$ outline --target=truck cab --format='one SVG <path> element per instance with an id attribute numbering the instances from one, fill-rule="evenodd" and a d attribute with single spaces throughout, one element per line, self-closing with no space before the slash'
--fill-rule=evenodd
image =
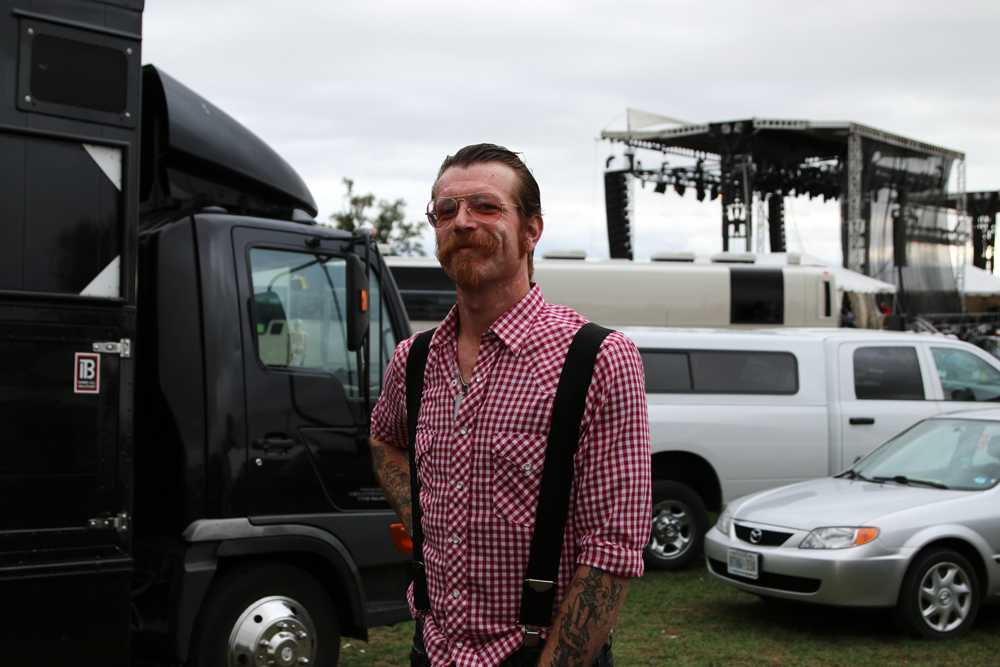
<path id="1" fill-rule="evenodd" d="M 220 664 L 337 664 L 341 635 L 365 638 L 368 628 L 410 619 L 405 600 L 410 561 L 395 546 L 388 526 L 395 520 L 372 472 L 367 436 L 370 413 L 395 344 L 411 332 L 396 286 L 370 238 L 317 225 L 315 200 L 298 174 L 270 147 L 212 103 L 152 66 L 141 67 L 142 0 L 0 0 L 0 87 L 0 297 L 0 595 L 7 602 L 0 618 L 24 650 L 18 658 L 37 665 Z"/>

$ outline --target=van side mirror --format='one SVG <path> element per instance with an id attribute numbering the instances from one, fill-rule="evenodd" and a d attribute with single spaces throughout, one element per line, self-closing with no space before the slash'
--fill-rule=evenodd
<path id="1" fill-rule="evenodd" d="M 363 262 L 357 255 L 352 253 L 347 255 L 346 279 L 347 293 L 346 303 L 347 309 L 347 346 L 349 351 L 353 352 L 358 350 L 365 339 L 370 323 L 370 297 L 369 283 Z"/>

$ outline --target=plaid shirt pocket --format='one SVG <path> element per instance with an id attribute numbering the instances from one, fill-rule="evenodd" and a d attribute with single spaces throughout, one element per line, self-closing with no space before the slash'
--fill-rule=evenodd
<path id="1" fill-rule="evenodd" d="M 547 436 L 525 433 L 495 433 L 492 440 L 493 490 L 493 509 L 495 516 L 519 525 L 530 526 L 534 524 L 547 441 Z"/>

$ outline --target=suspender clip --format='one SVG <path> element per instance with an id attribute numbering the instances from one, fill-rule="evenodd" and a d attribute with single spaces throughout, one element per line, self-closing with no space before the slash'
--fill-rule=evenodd
<path id="1" fill-rule="evenodd" d="M 554 585 L 553 581 L 540 580 L 527 578 L 525 581 L 530 588 L 540 593 L 547 591 Z"/>
<path id="2" fill-rule="evenodd" d="M 525 635 L 523 640 L 523 644 L 525 647 L 532 648 L 539 645 L 540 637 L 540 630 L 539 626 L 521 625 L 519 626 L 525 629 Z"/>

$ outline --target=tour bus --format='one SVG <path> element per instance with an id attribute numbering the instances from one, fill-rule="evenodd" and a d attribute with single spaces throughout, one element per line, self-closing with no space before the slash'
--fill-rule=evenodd
<path id="1" fill-rule="evenodd" d="M 784 266 L 755 266 L 752 253 L 721 253 L 705 263 L 695 262 L 692 253 L 662 253 L 647 261 L 586 258 L 583 252 L 550 251 L 534 264 L 534 281 L 539 284 L 546 300 L 573 308 L 591 321 L 614 326 L 652 326 L 744 329 L 781 326 L 808 327 L 837 327 L 837 285 L 832 271 L 824 267 L 791 264 Z M 437 258 L 387 256 L 386 260 L 402 296 L 413 330 L 423 330 L 437 325 L 456 301 L 456 287 L 440 267 Z"/>

